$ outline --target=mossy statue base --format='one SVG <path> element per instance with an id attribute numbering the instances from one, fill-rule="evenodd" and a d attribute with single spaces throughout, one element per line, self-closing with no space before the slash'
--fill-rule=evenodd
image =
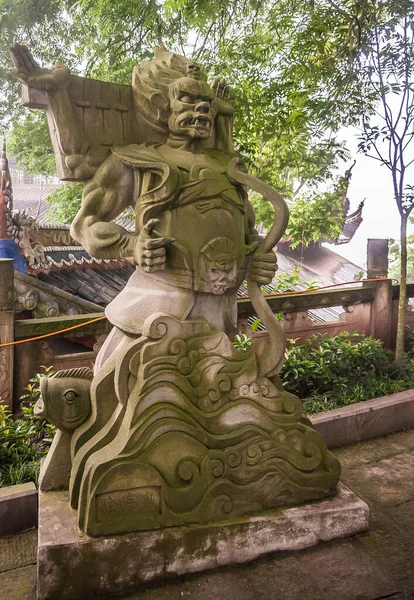
<path id="1" fill-rule="evenodd" d="M 102 368 L 106 375 L 92 387 L 92 417 L 76 430 L 72 439 L 73 461 L 70 489 L 72 506 L 78 509 L 80 527 L 92 536 L 197 523 L 206 523 L 287 505 L 318 499 L 333 493 L 339 477 L 339 462 L 325 448 L 323 440 L 302 417 L 302 406 L 299 399 L 274 385 L 269 378 L 260 377 L 254 350 L 243 352 L 236 351 L 226 334 L 212 329 L 204 319 L 180 321 L 168 315 L 155 315 L 146 321 L 142 337 L 123 350 L 123 358 L 109 359 Z M 118 390 L 120 403 L 106 424 L 95 427 L 99 403 L 109 390 L 109 379 L 113 384 L 112 395 Z"/>
<path id="2" fill-rule="evenodd" d="M 340 464 L 327 450 L 322 439 L 302 416 L 301 401 L 284 391 L 277 377 L 284 360 L 285 336 L 259 288 L 271 282 L 277 267 L 274 248 L 288 224 L 288 207 L 276 190 L 247 174 L 241 160 L 235 156 L 232 138 L 233 98 L 225 81 L 209 83 L 199 64 L 157 47 L 154 60 L 141 62 L 134 70 L 132 87 L 75 79 L 61 63 L 49 71 L 38 66 L 26 47 L 16 44 L 11 49 L 15 65 L 13 75 L 30 88 L 28 104 L 46 107 L 54 135 L 57 163 L 66 178 L 85 182 L 81 208 L 72 225 L 71 234 L 93 255 L 103 259 L 130 259 L 137 267 L 125 288 L 105 311 L 114 327 L 98 356 L 93 374 L 82 369 L 59 373 L 43 387 L 38 409 L 62 430 L 39 479 L 42 491 L 69 488 L 71 507 L 77 511 L 79 527 L 89 535 L 108 535 L 192 524 L 204 524 L 333 495 L 340 476 Z M 236 291 L 246 277 L 251 302 L 269 334 L 245 352 L 236 351 L 231 342 L 237 327 Z M 248 188 L 272 202 L 275 220 L 265 239 L 257 233 L 253 208 L 249 201 Z M 135 211 L 136 233 L 128 232 L 114 221 L 129 205 Z"/>
<path id="3" fill-rule="evenodd" d="M 75 512 L 70 511 L 67 492 L 39 493 L 38 600 L 70 600 L 123 597 L 136 591 L 147 589 L 149 582 L 169 579 L 188 573 L 195 573 L 223 566 L 239 565 L 270 553 L 302 550 L 318 543 L 361 533 L 368 529 L 369 507 L 344 485 L 339 484 L 336 495 L 327 499 L 298 507 L 267 511 L 258 515 L 234 518 L 210 524 L 168 528 L 102 537 L 89 537 L 78 531 Z"/>

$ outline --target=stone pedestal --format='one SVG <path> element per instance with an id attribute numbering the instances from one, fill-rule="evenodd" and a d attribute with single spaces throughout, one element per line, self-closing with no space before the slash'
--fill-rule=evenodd
<path id="1" fill-rule="evenodd" d="M 79 532 L 76 525 L 76 513 L 69 508 L 67 492 L 40 493 L 39 504 L 38 590 L 38 600 L 76 600 L 131 593 L 147 582 L 249 561 L 271 552 L 303 549 L 324 541 L 353 535 L 368 530 L 369 507 L 344 485 L 339 484 L 336 497 L 298 507 L 268 511 L 259 515 L 200 526 L 173 527 L 113 536 L 91 538 Z"/>

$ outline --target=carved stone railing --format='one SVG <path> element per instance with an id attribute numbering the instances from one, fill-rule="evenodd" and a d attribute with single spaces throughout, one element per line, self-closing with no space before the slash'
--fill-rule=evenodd
<path id="1" fill-rule="evenodd" d="M 327 333 L 331 335 L 344 331 L 363 333 L 382 340 L 386 348 L 394 348 L 397 317 L 397 308 L 399 293 L 399 285 L 392 285 L 392 280 L 386 279 L 373 281 L 367 281 L 354 287 L 338 287 L 301 293 L 290 293 L 267 296 L 267 301 L 275 315 L 280 315 L 282 325 L 288 338 L 294 338 L 302 342 L 314 333 Z M 238 325 L 239 331 L 255 337 L 266 336 L 266 332 L 257 331 L 253 334 L 249 323 L 255 316 L 253 308 L 248 298 L 238 299 Z M 318 322 L 311 318 L 308 311 L 331 307 L 340 307 L 344 310 L 335 321 Z M 414 327 L 414 311 L 407 304 L 406 325 Z M 414 284 L 408 284 L 407 291 L 407 298 L 414 298 Z"/>
<path id="2" fill-rule="evenodd" d="M 349 306 L 354 304 L 369 303 L 373 301 L 375 296 L 375 283 L 368 282 L 360 287 L 338 288 L 325 289 L 320 291 L 316 290 L 307 292 L 278 294 L 266 296 L 267 302 L 275 314 L 282 313 L 302 312 L 306 310 L 336 306 Z M 238 315 L 239 319 L 246 318 L 254 314 L 250 300 L 247 298 L 238 298 Z"/>

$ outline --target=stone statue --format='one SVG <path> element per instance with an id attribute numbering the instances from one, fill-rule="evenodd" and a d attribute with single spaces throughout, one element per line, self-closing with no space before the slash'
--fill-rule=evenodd
<path id="1" fill-rule="evenodd" d="M 322 498 L 334 493 L 341 466 L 302 414 L 301 400 L 284 391 L 277 374 L 283 363 L 285 343 L 282 329 L 267 306 L 259 286 L 271 282 L 277 266 L 273 248 L 285 230 L 288 214 L 284 201 L 274 189 L 246 173 L 240 160 L 234 156 L 232 137 L 233 101 L 226 81 L 208 83 L 200 66 L 161 47 L 155 50 L 155 60 L 144 61 L 134 68 L 132 89 L 85 79 L 82 84 L 59 62 L 54 70 L 41 69 L 24 46 L 13 45 L 14 74 L 24 85 L 28 105 L 46 107 L 53 131 L 57 163 L 63 178 L 85 181 L 82 206 L 72 225 L 71 234 L 92 255 L 102 258 L 129 258 L 137 267 L 124 290 L 105 310 L 113 329 L 97 356 L 90 392 L 91 414 L 72 431 L 67 461 L 71 466 L 69 486 L 71 506 L 78 511 L 79 527 L 90 535 L 105 535 L 171 526 L 211 522 Z M 236 291 L 246 276 L 250 297 L 269 334 L 243 353 L 235 349 L 231 341 L 236 329 Z M 275 208 L 275 222 L 264 240 L 255 231 L 254 211 L 248 199 L 247 187 L 265 196 Z M 135 210 L 136 234 L 129 233 L 113 221 L 129 205 Z M 108 115 L 112 112 L 113 120 L 121 115 L 122 133 L 114 129 Z"/>

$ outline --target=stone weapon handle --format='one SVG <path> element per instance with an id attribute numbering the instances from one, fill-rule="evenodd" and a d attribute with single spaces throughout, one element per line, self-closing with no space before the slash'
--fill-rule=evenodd
<path id="1" fill-rule="evenodd" d="M 255 311 L 267 329 L 271 343 L 271 347 L 260 348 L 256 343 L 259 359 L 260 374 L 270 376 L 280 370 L 283 364 L 286 345 L 286 340 L 284 330 L 276 319 L 265 298 L 261 291 L 259 284 L 247 277 L 248 293 Z M 242 161 L 238 158 L 233 158 L 228 165 L 228 175 L 236 182 L 246 186 L 261 194 L 270 201 L 274 209 L 274 218 L 272 226 L 268 234 L 261 242 L 254 253 L 264 254 L 272 250 L 282 236 L 287 227 L 289 216 L 289 211 L 286 203 L 280 194 L 273 188 L 255 177 L 241 171 Z"/>

